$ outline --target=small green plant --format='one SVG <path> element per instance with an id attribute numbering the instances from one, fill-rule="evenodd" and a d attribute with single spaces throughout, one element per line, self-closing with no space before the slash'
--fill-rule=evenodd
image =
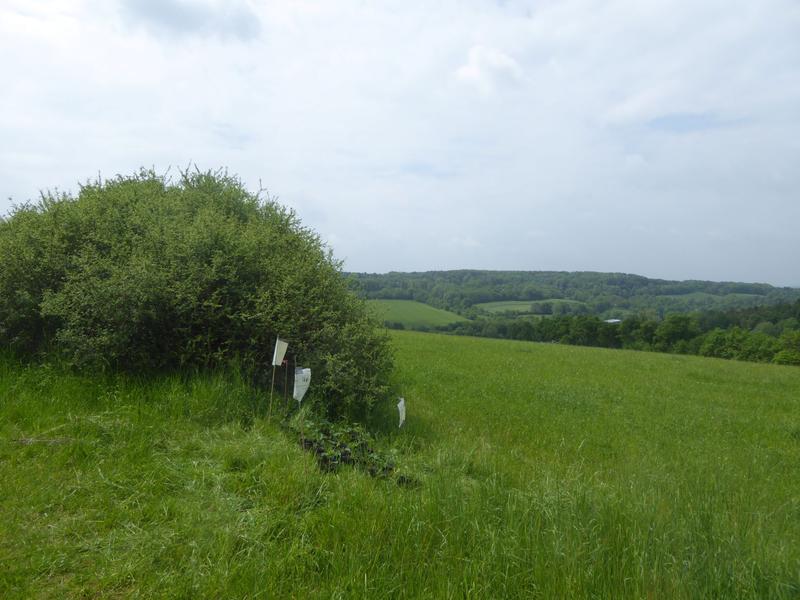
<path id="1" fill-rule="evenodd" d="M 395 470 L 395 463 L 387 453 L 377 450 L 374 438 L 362 425 L 344 422 L 332 423 L 323 419 L 307 419 L 302 416 L 289 426 L 299 437 L 300 445 L 306 450 L 314 454 L 320 468 L 327 472 L 335 472 L 345 465 L 351 465 L 375 477 L 391 477 Z"/>

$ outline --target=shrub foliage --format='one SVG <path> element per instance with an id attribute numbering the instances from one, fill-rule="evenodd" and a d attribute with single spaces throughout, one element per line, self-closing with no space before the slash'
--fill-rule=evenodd
<path id="1" fill-rule="evenodd" d="M 290 341 L 290 358 L 314 371 L 310 400 L 323 403 L 329 416 L 363 416 L 377 399 L 386 394 L 391 361 L 387 338 L 376 329 L 363 301 L 349 292 L 339 266 L 314 232 L 302 226 L 294 213 L 267 197 L 248 192 L 238 179 L 224 172 L 184 173 L 176 183 L 149 171 L 84 185 L 77 196 L 45 193 L 39 202 L 16 207 L 0 225 L 0 342 L 26 355 L 56 352 L 78 367 L 141 370 L 216 366 L 233 358 L 268 370 L 276 335 Z"/>

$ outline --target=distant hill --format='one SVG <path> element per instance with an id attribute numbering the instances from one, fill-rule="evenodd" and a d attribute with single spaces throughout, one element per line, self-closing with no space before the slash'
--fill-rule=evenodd
<path id="1" fill-rule="evenodd" d="M 368 299 L 412 300 L 468 316 L 498 312 L 496 305 L 482 308 L 486 303 L 515 302 L 510 311 L 519 314 L 525 313 L 524 303 L 531 303 L 531 314 L 589 314 L 609 318 L 645 313 L 658 318 L 667 314 L 706 310 L 725 310 L 792 302 L 800 298 L 800 289 L 774 286 L 762 283 L 697 281 L 673 281 L 619 273 L 533 271 L 455 270 L 380 274 L 351 273 L 355 287 Z"/>

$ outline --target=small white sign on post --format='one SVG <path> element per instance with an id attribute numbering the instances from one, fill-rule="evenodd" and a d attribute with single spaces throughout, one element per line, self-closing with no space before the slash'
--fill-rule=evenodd
<path id="1" fill-rule="evenodd" d="M 397 405 L 399 416 L 399 424 L 398 428 L 402 427 L 405 421 L 406 417 L 406 412 L 405 401 L 403 397 L 400 397 Z"/>
<path id="2" fill-rule="evenodd" d="M 293 396 L 298 402 L 300 404 L 310 384 L 311 374 L 311 368 L 295 368 L 294 387 Z"/>
<path id="3" fill-rule="evenodd" d="M 278 337 L 275 344 L 272 366 L 279 366 L 282 364 L 286 352 L 288 347 L 288 342 L 282 340 Z"/>

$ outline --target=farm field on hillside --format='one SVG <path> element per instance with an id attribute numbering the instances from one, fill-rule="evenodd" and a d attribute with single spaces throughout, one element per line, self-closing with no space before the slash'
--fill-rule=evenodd
<path id="1" fill-rule="evenodd" d="M 347 468 L 337 473 L 324 474 L 285 429 L 264 419 L 265 396 L 251 392 L 236 376 L 214 375 L 150 379 L 83 377 L 0 359 L 0 598 L 155 595 L 160 597 L 416 597 L 793 598 L 800 592 L 800 368 L 667 355 L 402 332 L 394 332 L 399 386 L 409 407 L 406 427 L 398 432 L 392 405 L 387 408 L 379 442 L 413 484 L 404 486 Z"/>
<path id="2" fill-rule="evenodd" d="M 524 313 L 530 312 L 532 305 L 539 305 L 547 303 L 556 306 L 560 304 L 575 306 L 585 305 L 585 303 L 573 300 L 563 299 L 544 299 L 546 300 L 508 301 L 499 301 L 475 304 L 476 307 L 491 313 L 515 312 Z"/>
<path id="3" fill-rule="evenodd" d="M 757 294 L 741 293 L 712 294 L 705 292 L 692 292 L 685 294 L 665 294 L 664 297 L 682 299 L 703 300 L 751 300 L 753 299 L 758 300 L 763 297 Z"/>
<path id="4" fill-rule="evenodd" d="M 408 300 L 371 300 L 367 302 L 374 308 L 376 316 L 386 322 L 402 323 L 406 328 L 421 327 L 434 327 L 446 325 L 456 322 L 467 320 L 456 313 L 436 308 L 419 302 Z"/>

